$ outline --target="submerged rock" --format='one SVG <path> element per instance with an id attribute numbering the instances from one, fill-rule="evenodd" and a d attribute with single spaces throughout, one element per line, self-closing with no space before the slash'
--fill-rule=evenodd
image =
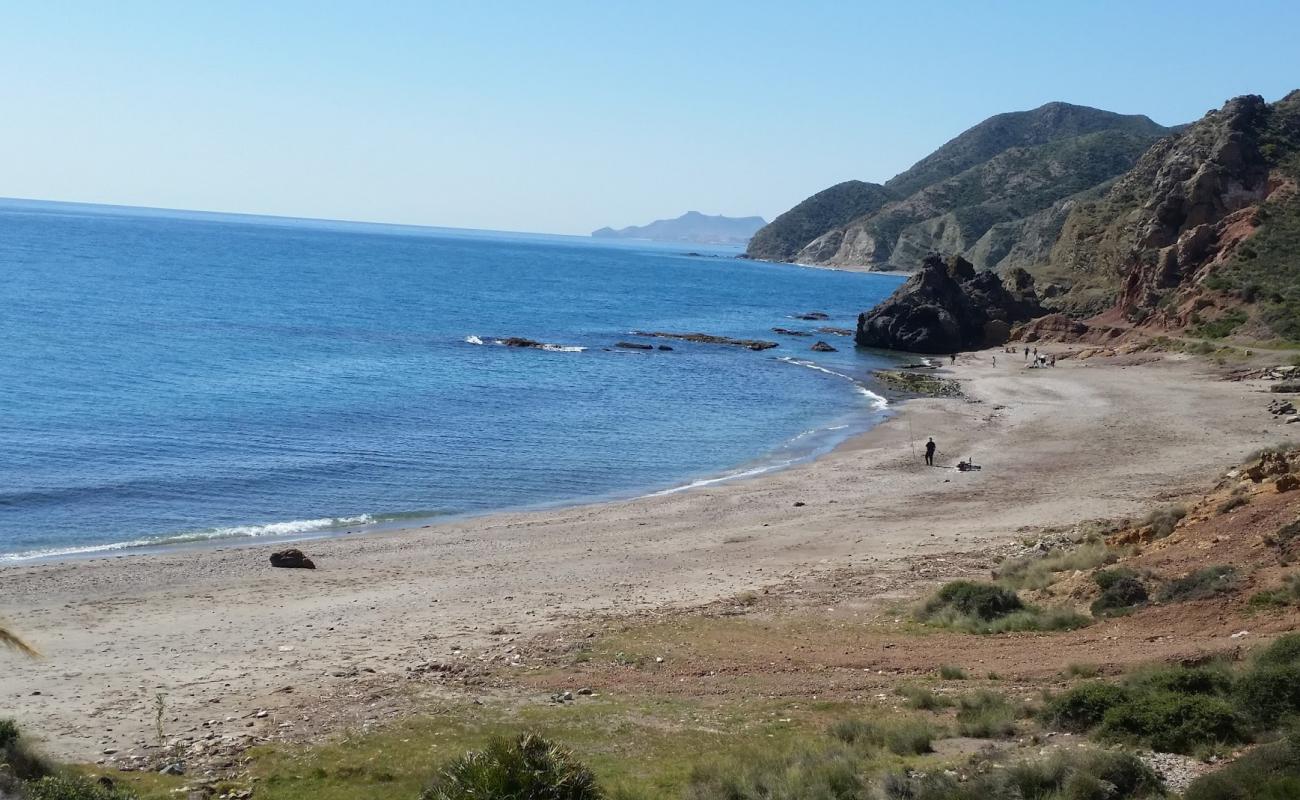
<path id="1" fill-rule="evenodd" d="M 653 350 L 654 346 L 650 344 L 621 341 L 615 344 L 615 347 L 626 349 L 649 350 Z"/>
<path id="2" fill-rule="evenodd" d="M 921 269 L 889 298 L 872 310 L 859 316 L 855 342 L 863 346 L 936 354 L 944 354 L 1002 344 L 1006 341 L 1012 324 L 1026 321 L 1043 313 L 1034 290 L 1032 278 L 1022 270 L 1013 271 L 1006 283 L 991 271 L 976 272 L 973 266 L 960 256 L 948 258 L 932 255 L 927 257 Z"/>
<path id="3" fill-rule="evenodd" d="M 811 346 L 810 350 L 817 352 L 837 352 L 837 348 L 830 345 L 824 341 L 819 340 Z"/>
<path id="4" fill-rule="evenodd" d="M 812 335 L 810 332 L 780 327 L 775 327 L 770 330 L 776 334 L 781 335 L 799 337 L 807 337 Z"/>
<path id="5" fill-rule="evenodd" d="M 760 340 L 750 340 L 700 333 L 682 333 L 635 331 L 636 336 L 674 339 L 699 343 L 737 346 L 758 351 L 779 347 L 779 343 Z"/>
<path id="6" fill-rule="evenodd" d="M 284 568 L 315 569 L 314 562 L 300 550 L 295 548 L 292 548 L 276 552 L 270 555 L 270 562 L 273 567 Z"/>

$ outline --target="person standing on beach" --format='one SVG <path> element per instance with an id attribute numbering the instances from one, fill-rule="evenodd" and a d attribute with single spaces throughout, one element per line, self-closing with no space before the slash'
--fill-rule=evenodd
<path id="1" fill-rule="evenodd" d="M 954 353 L 950 355 L 950 363 L 951 365 L 955 365 L 957 355 L 958 354 Z"/>
<path id="2" fill-rule="evenodd" d="M 1024 359 L 1027 363 L 1029 356 L 1030 349 L 1027 345 L 1024 349 Z"/>
<path id="3" fill-rule="evenodd" d="M 933 466 L 934 454 L 936 450 L 936 444 L 931 436 L 925 446 L 925 462 L 927 466 Z"/>
<path id="4" fill-rule="evenodd" d="M 992 363 L 993 367 L 996 367 L 997 363 L 997 359 L 995 354 L 992 357 Z"/>

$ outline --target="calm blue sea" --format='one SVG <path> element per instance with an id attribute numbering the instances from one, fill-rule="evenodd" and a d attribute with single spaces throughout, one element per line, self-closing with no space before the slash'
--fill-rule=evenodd
<path id="1" fill-rule="evenodd" d="M 856 352 L 847 337 L 824 336 L 840 353 L 810 353 L 811 340 L 775 336 L 770 327 L 853 326 L 856 314 L 890 293 L 901 279 L 736 261 L 735 251 L 555 237 L 0 201 L 0 561 L 43 555 L 98 552 L 201 539 L 332 535 L 426 518 L 642 494 L 779 466 L 824 451 L 885 413 L 867 378 L 882 356 Z M 763 352 L 673 341 L 671 353 L 607 350 L 635 329 L 694 331 L 779 340 L 780 348 Z M 554 351 L 511 349 L 491 341 L 518 335 L 559 345 Z M 790 315 L 815 310 L 831 314 L 829 322 L 801 322 Z"/>

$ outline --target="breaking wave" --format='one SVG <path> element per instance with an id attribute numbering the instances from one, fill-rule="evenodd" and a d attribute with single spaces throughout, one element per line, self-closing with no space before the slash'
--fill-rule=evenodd
<path id="1" fill-rule="evenodd" d="M 873 410 L 882 412 L 888 405 L 887 400 L 882 396 L 870 390 L 859 381 L 851 376 L 832 370 L 810 361 L 787 356 L 778 358 L 779 361 L 804 367 L 850 382 L 858 392 L 868 399 Z"/>

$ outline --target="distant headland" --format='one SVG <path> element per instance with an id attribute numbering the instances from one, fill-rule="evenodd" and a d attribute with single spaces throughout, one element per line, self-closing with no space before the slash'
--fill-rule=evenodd
<path id="1" fill-rule="evenodd" d="M 643 226 L 631 226 L 616 230 L 607 226 L 592 232 L 591 236 L 595 238 L 616 238 L 708 244 L 746 244 L 755 232 L 766 225 L 765 219 L 757 216 L 735 218 L 718 215 L 708 215 L 695 211 L 689 211 L 674 219 L 658 220 Z"/>

